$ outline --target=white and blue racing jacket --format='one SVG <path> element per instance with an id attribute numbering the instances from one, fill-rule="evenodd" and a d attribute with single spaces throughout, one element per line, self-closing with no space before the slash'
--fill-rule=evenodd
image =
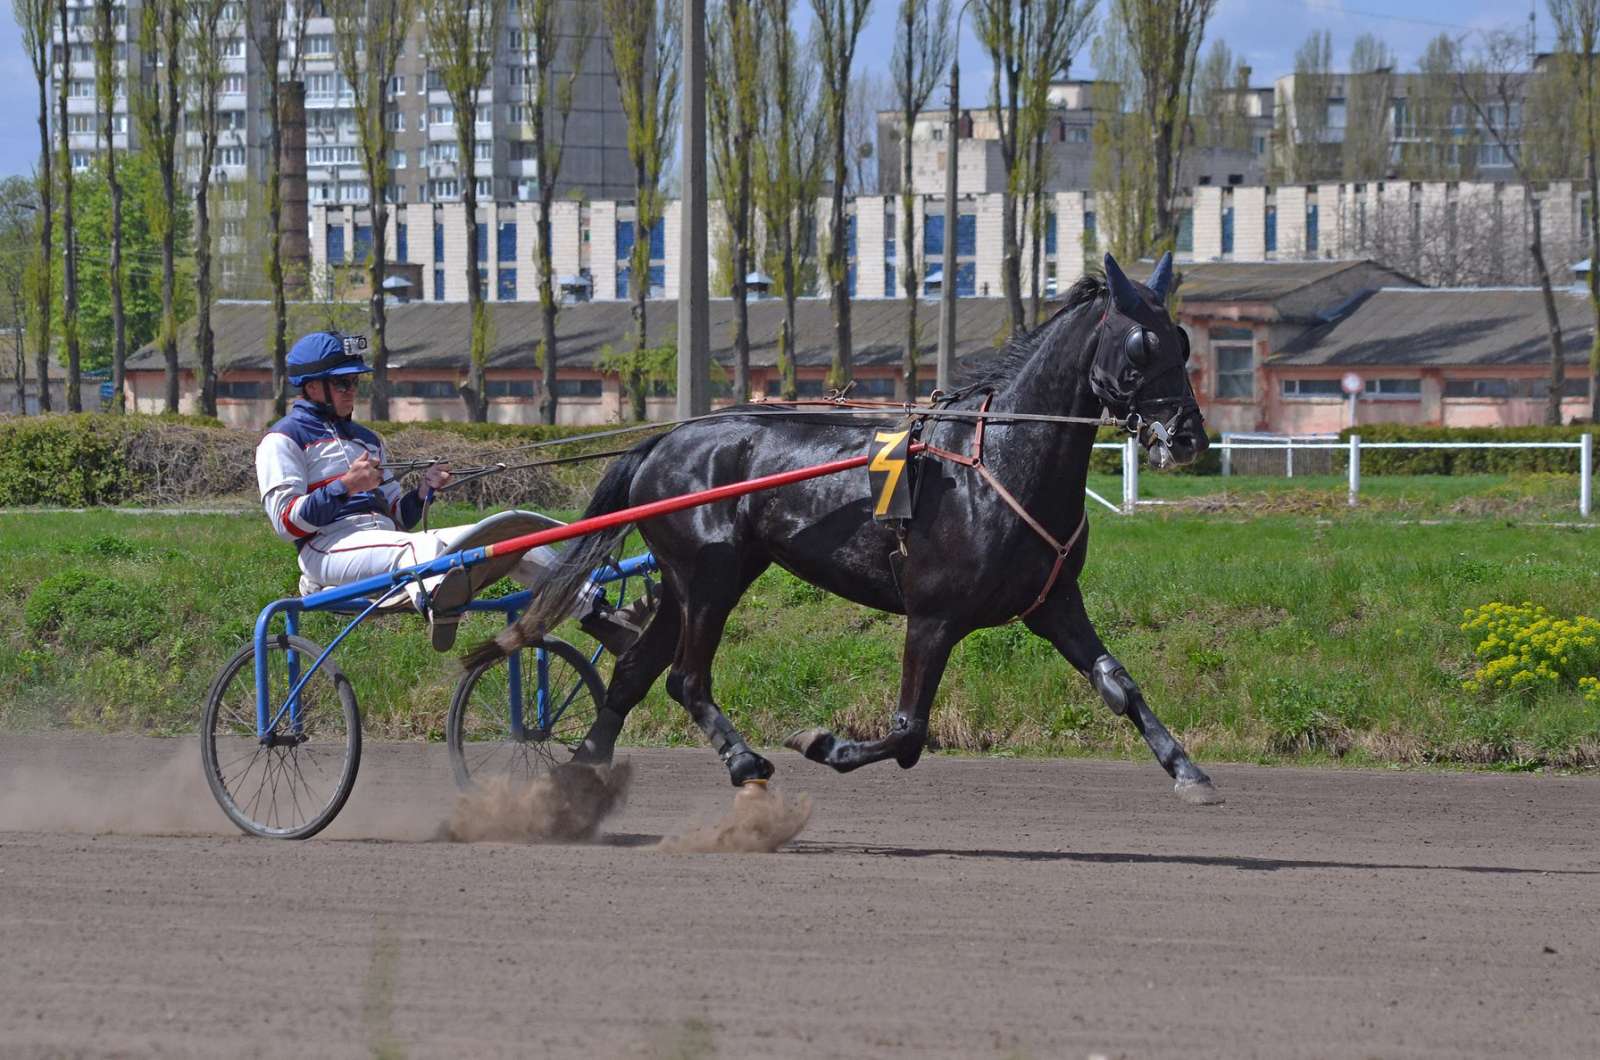
<path id="1" fill-rule="evenodd" d="M 352 494 L 339 479 L 365 451 L 381 463 L 387 462 L 387 452 L 380 436 L 355 422 L 325 416 L 314 403 L 299 399 L 284 418 L 272 426 L 260 442 L 256 452 L 258 483 L 266 513 L 277 535 L 301 548 L 320 535 L 358 525 L 363 528 L 411 530 L 421 518 L 423 503 L 416 489 L 402 493 L 399 483 L 388 476 L 376 490 Z"/>

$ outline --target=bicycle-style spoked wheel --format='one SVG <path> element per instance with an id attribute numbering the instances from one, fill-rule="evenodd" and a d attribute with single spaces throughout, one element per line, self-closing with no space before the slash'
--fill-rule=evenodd
<path id="1" fill-rule="evenodd" d="M 447 742 L 458 787 L 466 791 L 500 776 L 516 786 L 527 783 L 566 762 L 587 733 L 605 696 L 605 685 L 585 655 L 566 641 L 549 638 L 519 651 L 516 701 L 520 703 L 521 726 L 513 726 L 513 672 L 508 658 L 480 664 L 463 675 L 456 688 L 447 723 Z"/>
<path id="2" fill-rule="evenodd" d="M 257 734 L 255 652 L 253 644 L 245 647 L 225 666 L 211 689 L 202 723 L 202 755 L 208 784 L 227 816 L 245 832 L 262 837 L 304 839 L 319 832 L 338 815 L 353 787 L 360 761 L 361 727 L 355 696 L 347 678 L 328 660 L 300 688 L 297 711 L 283 710 L 265 740 Z M 278 715 L 291 692 L 291 651 L 296 675 L 303 675 L 322 652 L 317 644 L 281 633 L 268 639 L 268 715 Z"/>

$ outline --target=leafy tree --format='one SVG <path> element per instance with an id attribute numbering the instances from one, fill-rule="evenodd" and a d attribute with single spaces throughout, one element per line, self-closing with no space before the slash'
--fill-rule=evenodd
<path id="1" fill-rule="evenodd" d="M 30 318 L 35 336 L 35 373 L 40 382 L 39 407 L 44 413 L 51 410 L 51 400 L 48 388 L 48 367 L 51 348 L 53 232 L 53 186 L 49 115 L 48 81 L 51 73 L 51 58 L 53 0 L 13 0 L 14 13 L 36 81 L 38 104 L 36 116 L 40 141 L 40 153 L 34 180 L 37 191 L 37 223 L 39 237 L 33 251 Z"/>
<path id="2" fill-rule="evenodd" d="M 108 277 L 113 327 L 112 379 L 113 387 L 113 410 L 125 411 L 125 368 L 127 349 L 123 298 L 122 230 L 122 190 L 117 175 L 117 154 L 114 140 L 115 126 L 114 106 L 123 84 L 117 65 L 117 27 L 116 8 L 111 0 L 95 0 L 92 39 L 96 80 L 95 85 L 96 101 L 102 123 L 100 131 L 103 145 L 103 170 L 111 201 Z"/>
<path id="3" fill-rule="evenodd" d="M 178 193 L 178 145 L 187 70 L 188 31 L 181 0 L 150 0 L 140 9 L 139 46 L 145 55 L 155 58 L 160 65 L 155 85 L 143 88 L 131 96 L 146 151 L 154 161 L 160 176 L 161 192 L 151 217 L 161 240 L 162 278 L 160 342 L 165 366 L 165 412 L 179 412 L 179 372 L 177 342 L 177 217 L 181 208 Z"/>
<path id="4" fill-rule="evenodd" d="M 13 176 L 0 180 L 0 327 L 9 333 L 13 351 L 13 372 L 18 411 L 26 412 L 27 359 L 24 338 L 31 310 L 30 299 L 37 223 L 35 217 L 39 209 L 38 188 L 30 177 Z"/>
<path id="5" fill-rule="evenodd" d="M 393 108 L 389 88 L 414 17 L 416 0 L 333 0 L 328 6 L 334 19 L 337 63 L 344 81 L 350 86 L 353 117 L 357 128 L 363 171 L 368 184 L 372 241 L 368 262 L 370 335 L 372 355 L 371 412 L 375 420 L 389 419 L 388 356 L 384 283 L 388 253 L 387 242 L 388 209 L 387 204 L 393 136 L 389 116 Z"/>
<path id="6" fill-rule="evenodd" d="M 1556 67 L 1570 87 L 1578 105 L 1582 157 L 1589 201 L 1588 232 L 1591 265 L 1600 264 L 1600 188 L 1600 69 L 1600 54 L 1600 0 L 1547 0 L 1557 31 Z M 1591 267 L 1588 274 L 1588 288 L 1596 325 L 1590 357 L 1591 422 L 1600 422 L 1600 269 Z"/>
<path id="7" fill-rule="evenodd" d="M 1389 121 L 1393 88 L 1395 59 L 1392 51 L 1376 35 L 1364 34 L 1356 39 L 1352 49 L 1346 96 L 1346 122 L 1343 150 L 1344 173 L 1346 180 L 1371 180 L 1386 176 L 1389 170 Z"/>
<path id="8" fill-rule="evenodd" d="M 162 285 L 163 253 L 160 216 L 165 210 L 163 186 L 157 164 L 144 153 L 125 154 L 119 166 L 119 182 L 123 191 L 124 319 L 128 349 L 137 350 L 160 336 L 163 312 Z M 115 343 L 115 326 L 108 284 L 101 280 L 108 275 L 112 198 L 103 159 L 99 159 L 79 177 L 76 219 L 84 283 L 76 314 L 83 345 L 83 368 L 101 371 L 111 365 Z M 181 259 L 175 277 L 174 315 L 185 320 L 194 310 L 194 288 L 186 261 Z M 172 217 L 175 252 L 182 258 L 188 257 L 193 218 L 185 201 L 179 199 Z"/>
<path id="9" fill-rule="evenodd" d="M 648 345 L 645 305 L 649 292 L 650 233 L 664 215 L 665 204 L 661 186 L 662 169 L 669 154 L 678 99 L 681 50 L 679 43 L 681 20 L 675 0 L 602 0 L 602 11 L 610 31 L 609 42 L 622 108 L 628 125 L 627 146 L 635 174 L 635 233 L 630 259 L 630 290 L 635 328 L 635 350 L 644 351 Z"/>
<path id="10" fill-rule="evenodd" d="M 82 412 L 80 385 L 81 359 L 78 312 L 78 242 L 75 236 L 73 196 L 75 179 L 70 152 L 68 110 L 69 78 L 59 77 L 58 82 L 58 160 L 62 192 L 61 208 L 62 230 L 64 248 L 62 329 L 68 374 L 66 393 L 67 410 L 71 412 Z M 71 40 L 67 0 L 58 0 L 57 9 L 62 41 Z"/>
<path id="11" fill-rule="evenodd" d="M 1283 179 L 1304 183 L 1316 181 L 1336 174 L 1338 170 L 1334 156 L 1337 146 L 1328 143 L 1329 100 L 1333 87 L 1331 32 L 1323 30 L 1313 32 L 1296 52 L 1294 77 L 1289 105 L 1279 110 L 1276 137 L 1277 167 Z"/>
<path id="12" fill-rule="evenodd" d="M 215 416 L 217 384 L 211 314 L 213 287 L 211 223 L 211 177 L 219 136 L 218 94 L 224 81 L 223 36 L 231 36 L 237 22 L 232 12 L 236 5 L 226 0 L 188 0 L 188 20 L 192 43 L 192 65 L 189 81 L 191 130 L 196 127 L 201 137 L 195 167 L 195 213 L 197 229 L 195 242 L 196 290 L 198 304 L 196 336 L 198 359 L 200 409 L 203 415 Z M 114 204 L 118 203 L 117 190 L 113 184 Z"/>

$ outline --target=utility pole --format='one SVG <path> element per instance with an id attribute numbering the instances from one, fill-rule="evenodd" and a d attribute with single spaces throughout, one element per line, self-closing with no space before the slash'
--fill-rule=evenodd
<path id="1" fill-rule="evenodd" d="M 682 7 L 682 40 L 685 89 L 683 98 L 681 154 L 683 179 L 678 307 L 678 346 L 676 415 L 679 420 L 709 412 L 709 310 L 706 164 L 705 160 L 706 124 L 705 0 L 684 0 Z"/>
<path id="2" fill-rule="evenodd" d="M 954 387 L 955 365 L 956 235 L 959 214 L 957 204 L 957 160 L 960 128 L 959 61 L 961 23 L 970 2 L 961 6 L 957 16 L 950 74 L 950 94 L 947 118 L 947 159 L 945 179 L 945 220 L 943 238 L 940 322 L 936 374 L 936 388 L 949 393 Z M 912 146 L 908 143 L 901 148 L 909 151 Z"/>

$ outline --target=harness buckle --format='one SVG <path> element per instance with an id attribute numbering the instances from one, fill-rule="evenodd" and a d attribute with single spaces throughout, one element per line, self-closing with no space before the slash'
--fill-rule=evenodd
<path id="1" fill-rule="evenodd" d="M 1137 436 L 1144 427 L 1146 422 L 1138 411 L 1134 410 L 1129 412 L 1127 416 L 1121 425 L 1126 432 L 1131 435 Z"/>

